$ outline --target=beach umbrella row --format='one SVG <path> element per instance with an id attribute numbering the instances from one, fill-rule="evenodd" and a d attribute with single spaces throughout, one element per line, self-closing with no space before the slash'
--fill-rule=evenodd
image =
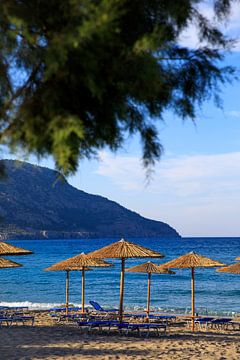
<path id="1" fill-rule="evenodd" d="M 87 271 L 91 270 L 90 267 L 106 267 L 113 266 L 113 265 L 102 260 L 90 258 L 87 254 L 82 253 L 82 254 L 75 256 L 57 263 L 46 269 L 44 270 L 49 271 L 66 271 L 66 314 L 68 314 L 69 302 L 69 272 L 72 271 L 81 271 L 82 275 L 82 307 L 81 311 L 84 315 L 85 309 L 85 271 Z"/>
<path id="2" fill-rule="evenodd" d="M 100 259 L 105 258 L 121 258 L 121 264 L 120 289 L 119 312 L 119 320 L 122 321 L 123 317 L 124 278 L 125 270 L 125 259 L 137 257 L 141 258 L 148 257 L 161 258 L 165 256 L 160 253 L 122 239 L 119 241 L 87 254 L 82 254 L 63 261 L 52 266 L 45 270 L 65 270 L 67 274 L 66 291 L 66 304 L 68 304 L 68 283 L 69 271 L 74 270 L 78 270 L 82 271 L 82 310 L 84 313 L 84 271 L 92 266 L 112 266 Z M 192 278 L 191 282 L 192 292 L 192 329 L 194 332 L 195 306 L 195 268 L 200 267 L 213 267 L 224 266 L 224 264 L 220 262 L 193 252 L 191 252 L 161 265 L 157 265 L 149 261 L 149 262 L 135 266 L 126 270 L 128 272 L 142 272 L 148 274 L 148 281 L 147 304 L 146 315 L 148 320 L 150 311 L 150 301 L 151 295 L 150 291 L 151 283 L 151 274 L 173 274 L 174 272 L 168 269 L 173 268 L 190 268 Z"/>
<path id="3" fill-rule="evenodd" d="M 69 271 L 82 271 L 82 313 L 84 313 L 85 305 L 85 271 L 91 270 L 91 267 L 108 267 L 113 265 L 102 260 L 102 258 L 121 258 L 120 296 L 119 309 L 119 318 L 122 322 L 123 314 L 124 280 L 125 268 L 125 260 L 128 258 L 162 258 L 165 256 L 160 253 L 122 239 L 112 244 L 108 245 L 89 254 L 81 254 L 62 261 L 44 270 L 51 271 L 66 271 L 66 313 L 68 313 L 69 295 Z M 140 272 L 148 274 L 148 279 L 147 306 L 146 315 L 149 320 L 150 306 L 150 300 L 151 274 L 175 274 L 169 268 L 190 268 L 192 278 L 191 282 L 192 286 L 192 329 L 194 332 L 195 306 L 195 282 L 194 275 L 196 267 L 224 267 L 218 270 L 220 272 L 227 272 L 235 274 L 240 274 L 240 263 L 233 264 L 227 267 L 222 263 L 198 254 L 194 252 L 190 252 L 166 263 L 161 265 L 157 265 L 149 261 L 146 263 L 135 266 L 126 270 L 128 272 Z M 0 255 L 23 255 L 32 254 L 32 251 L 27 250 L 13 246 L 4 242 L 0 241 Z M 12 268 L 21 267 L 22 265 L 12 261 L 0 257 L 0 268 Z M 240 261 L 240 256 L 235 259 Z"/>

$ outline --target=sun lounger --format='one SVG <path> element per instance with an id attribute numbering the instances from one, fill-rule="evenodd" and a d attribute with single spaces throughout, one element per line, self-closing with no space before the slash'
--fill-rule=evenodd
<path id="1" fill-rule="evenodd" d="M 216 318 L 218 319 L 213 319 L 211 322 L 211 326 L 214 328 L 218 329 L 227 328 L 229 324 L 230 322 L 231 324 L 232 318 Z"/>
<path id="2" fill-rule="evenodd" d="M 77 321 L 78 326 L 82 328 L 87 328 L 88 333 L 91 333 L 94 328 L 97 328 L 99 332 L 103 330 L 103 328 L 107 328 L 109 333 L 112 327 L 116 327 L 121 323 L 117 320 L 101 320 L 95 319 L 95 320 Z"/>
<path id="3" fill-rule="evenodd" d="M 167 326 L 166 324 L 158 323 L 125 323 L 127 324 L 122 323 L 124 324 L 119 324 L 119 330 L 121 333 L 124 329 L 125 330 L 125 334 L 128 335 L 130 331 L 132 332 L 136 331 L 140 337 L 142 333 L 142 332 L 146 332 L 146 337 L 148 337 L 150 333 L 151 330 L 153 330 L 158 334 L 156 335 L 160 336 L 160 328 L 162 331 L 162 333 L 166 334 Z"/>
<path id="4" fill-rule="evenodd" d="M 117 320 L 96 320 L 92 321 L 91 320 L 87 321 L 78 321 L 77 324 L 82 328 L 87 328 L 88 333 L 91 333 L 94 328 L 95 328 L 99 329 L 97 330 L 102 332 L 103 328 L 107 328 L 110 333 L 111 328 L 117 328 L 121 334 L 125 333 L 127 335 L 131 332 L 137 332 L 141 337 L 142 332 L 146 333 L 146 337 L 148 337 L 150 333 L 151 330 L 155 331 L 159 336 L 160 334 L 160 330 L 159 332 L 160 328 L 165 335 L 167 329 L 167 325 L 160 323 L 162 324 L 156 323 L 138 323 L 120 322 Z"/>
<path id="5" fill-rule="evenodd" d="M 22 323 L 22 325 L 23 325 L 28 322 L 30 322 L 33 327 L 35 319 L 34 316 L 14 316 L 12 317 L 13 323 Z"/>
<path id="6" fill-rule="evenodd" d="M 50 313 L 49 315 L 53 318 L 54 318 L 59 322 L 65 320 L 74 320 L 78 319 L 78 320 L 82 318 L 85 318 L 89 315 L 87 314 L 79 314 L 81 313 L 75 314 L 70 314 L 54 313 Z"/>
<path id="7" fill-rule="evenodd" d="M 35 320 L 34 316 L 19 316 L 15 314 L 13 315 L 5 315 L 4 317 L 0 317 L 0 325 L 5 324 L 10 327 L 11 326 L 15 324 L 19 324 L 20 323 L 23 325 L 28 322 L 30 322 L 33 327 L 34 323 L 34 319 Z"/>
<path id="8" fill-rule="evenodd" d="M 119 311 L 118 309 L 104 309 L 104 308 L 100 306 L 100 304 L 95 301 L 89 301 L 89 302 L 92 306 L 94 309 L 95 310 L 98 312 L 105 313 L 112 313 L 116 312 L 115 313 Z"/>
<path id="9" fill-rule="evenodd" d="M 195 319 L 195 324 L 197 324 L 201 329 L 205 327 L 206 330 L 208 327 L 208 325 L 212 324 L 212 320 L 214 320 L 214 317 L 201 317 L 203 318 L 199 318 Z"/>
<path id="10" fill-rule="evenodd" d="M 139 314 L 131 313 L 128 313 L 124 314 L 124 317 L 127 318 L 146 318 L 146 314 Z"/>
<path id="11" fill-rule="evenodd" d="M 171 323 L 176 320 L 176 316 L 174 315 L 151 315 L 150 313 L 149 317 L 149 321 L 152 322 L 156 321 L 160 321 L 166 324 L 167 326 L 170 322 Z"/>
<path id="12" fill-rule="evenodd" d="M 9 327 L 10 327 L 12 323 L 12 319 L 6 316 L 0 316 L 0 326 L 5 325 Z"/>
<path id="13" fill-rule="evenodd" d="M 227 328 L 229 324 L 233 324 L 232 319 L 233 318 L 223 318 L 205 317 L 201 317 L 203 318 L 199 318 L 195 319 L 195 323 L 199 325 L 200 328 L 204 328 L 205 327 L 207 329 L 209 327 L 217 329 Z"/>
<path id="14" fill-rule="evenodd" d="M 62 312 L 66 311 L 66 307 L 55 307 L 48 310 L 51 312 Z M 68 307 L 68 311 L 78 311 L 82 309 L 79 307 Z M 86 309 L 85 309 L 86 311 L 88 310 Z"/>
<path id="15" fill-rule="evenodd" d="M 233 320 L 227 324 L 230 325 L 231 325 L 233 329 L 239 329 L 240 331 L 240 322 L 238 321 L 236 321 Z"/>
<path id="16" fill-rule="evenodd" d="M 174 315 L 149 315 L 149 318 L 152 319 L 158 319 L 171 320 L 175 320 L 176 318 L 176 316 Z"/>

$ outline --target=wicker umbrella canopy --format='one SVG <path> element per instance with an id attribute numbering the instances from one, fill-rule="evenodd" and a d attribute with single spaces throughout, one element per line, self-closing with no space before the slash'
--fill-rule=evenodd
<path id="1" fill-rule="evenodd" d="M 165 274 L 175 274 L 175 272 L 166 268 L 160 268 L 162 267 L 150 261 L 147 262 L 127 269 L 126 268 L 126 272 L 130 272 L 145 273 L 152 274 L 150 273 Z"/>
<path id="2" fill-rule="evenodd" d="M 12 268 L 21 267 L 22 265 L 18 263 L 2 258 L 0 258 L 0 269 L 7 268 Z"/>
<path id="3" fill-rule="evenodd" d="M 25 249 L 19 248 L 7 243 L 0 241 L 0 253 L 1 257 L 3 254 L 4 256 L 9 255 L 24 255 L 33 254 L 33 252 Z"/>
<path id="4" fill-rule="evenodd" d="M 152 273 L 159 274 L 175 274 L 175 272 L 171 270 L 163 268 L 155 264 L 150 261 L 147 262 L 142 264 L 126 269 L 126 272 L 141 273 L 147 273 L 148 275 L 148 283 L 147 302 L 147 308 L 146 313 L 147 321 L 149 318 L 150 308 L 151 288 L 151 275 Z"/>
<path id="5" fill-rule="evenodd" d="M 69 294 L 69 272 L 72 271 L 81 271 L 82 273 L 82 313 L 86 312 L 85 311 L 85 271 L 92 270 L 88 267 L 106 267 L 113 266 L 113 265 L 100 259 L 95 259 L 91 258 L 86 254 L 82 253 L 82 254 L 72 257 L 57 263 L 46 269 L 44 270 L 49 271 L 66 271 L 66 314 L 68 314 Z"/>
<path id="6" fill-rule="evenodd" d="M 111 244 L 104 247 L 93 252 L 88 254 L 90 256 L 93 258 L 121 258 L 121 266 L 120 289 L 120 293 L 119 314 L 119 318 L 122 322 L 123 314 L 123 306 L 124 284 L 125 263 L 125 259 L 130 258 L 145 258 L 149 257 L 156 258 L 162 258 L 165 256 L 162 254 L 157 252 L 139 245 L 130 242 L 123 239 L 119 241 Z"/>
<path id="7" fill-rule="evenodd" d="M 80 254 L 62 261 L 57 263 L 46 269 L 46 271 L 61 271 L 61 270 L 65 271 L 69 270 L 70 271 L 74 271 L 74 270 L 78 271 L 85 267 L 106 267 L 113 266 L 113 265 L 103 260 L 99 259 L 95 259 L 91 257 L 87 254 L 82 253 Z"/>
<path id="8" fill-rule="evenodd" d="M 240 261 L 240 257 L 237 257 L 236 260 Z"/>
<path id="9" fill-rule="evenodd" d="M 218 261 L 213 260 L 210 258 L 201 255 L 194 252 L 191 252 L 181 256 L 178 258 L 161 265 L 162 267 L 167 268 L 186 268 L 205 267 L 210 267 L 223 266 L 224 264 Z"/>
<path id="10" fill-rule="evenodd" d="M 162 267 L 167 268 L 191 268 L 192 282 L 191 280 L 192 286 L 192 331 L 194 331 L 194 327 L 195 323 L 194 324 L 195 312 L 195 284 L 194 275 L 195 267 L 211 267 L 224 266 L 224 264 L 222 263 L 198 254 L 194 252 L 190 252 L 178 258 L 161 265 Z"/>
<path id="11" fill-rule="evenodd" d="M 220 272 L 229 273 L 236 274 L 240 274 L 240 263 L 236 263 L 219 269 L 216 271 Z"/>
<path id="12" fill-rule="evenodd" d="M 164 255 L 157 252 L 136 244 L 135 244 L 123 239 L 120 240 L 120 241 L 113 243 L 95 251 L 87 254 L 93 258 L 133 258 L 137 257 L 141 258 L 154 257 L 160 258 L 164 257 Z"/>

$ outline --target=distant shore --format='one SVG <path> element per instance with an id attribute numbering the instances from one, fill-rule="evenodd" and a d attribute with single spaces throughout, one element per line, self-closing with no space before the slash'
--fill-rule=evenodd
<path id="1" fill-rule="evenodd" d="M 0 233 L 0 241 L 13 240 L 36 240 L 34 239 L 43 240 L 57 240 L 61 239 L 65 240 L 76 239 L 96 239 L 100 238 L 111 239 L 118 239 L 120 238 L 119 234 L 108 235 L 104 235 L 99 233 L 91 232 L 80 232 L 62 231 L 40 230 L 35 231 L 8 231 Z M 140 237 L 149 238 L 154 238 L 158 237 L 158 236 L 150 236 L 143 233 Z M 124 234 L 126 238 L 139 238 L 139 236 L 133 236 L 128 234 Z M 172 236 L 165 236 L 159 235 L 160 238 L 172 238 Z M 181 238 L 180 235 L 175 238 Z"/>

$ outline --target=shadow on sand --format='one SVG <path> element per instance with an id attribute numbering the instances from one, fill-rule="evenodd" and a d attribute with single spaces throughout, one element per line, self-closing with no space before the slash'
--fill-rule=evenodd
<path id="1" fill-rule="evenodd" d="M 154 336 L 147 339 L 143 337 L 121 336 L 117 333 L 106 334 L 108 333 L 100 334 L 94 333 L 90 335 L 80 331 L 76 326 L 38 326 L 34 327 L 26 326 L 18 326 L 10 328 L 0 328 L 0 337 L 1 359 L 13 360 L 25 359 L 46 359 L 65 358 L 82 359 L 91 357 L 101 359 L 108 356 L 113 359 L 128 358 L 138 357 L 143 359 L 148 357 L 149 347 L 146 346 L 149 341 L 157 342 L 159 345 L 161 341 L 173 342 L 178 341 L 183 343 L 194 340 L 194 343 L 201 342 L 209 343 L 216 342 L 220 344 L 223 342 L 232 343 L 236 342 L 236 337 L 239 337 L 239 331 L 229 333 L 197 332 L 195 334 L 189 333 L 172 333 L 159 337 Z M 171 354 L 174 349 L 173 345 L 168 352 L 163 352 L 171 358 Z"/>

